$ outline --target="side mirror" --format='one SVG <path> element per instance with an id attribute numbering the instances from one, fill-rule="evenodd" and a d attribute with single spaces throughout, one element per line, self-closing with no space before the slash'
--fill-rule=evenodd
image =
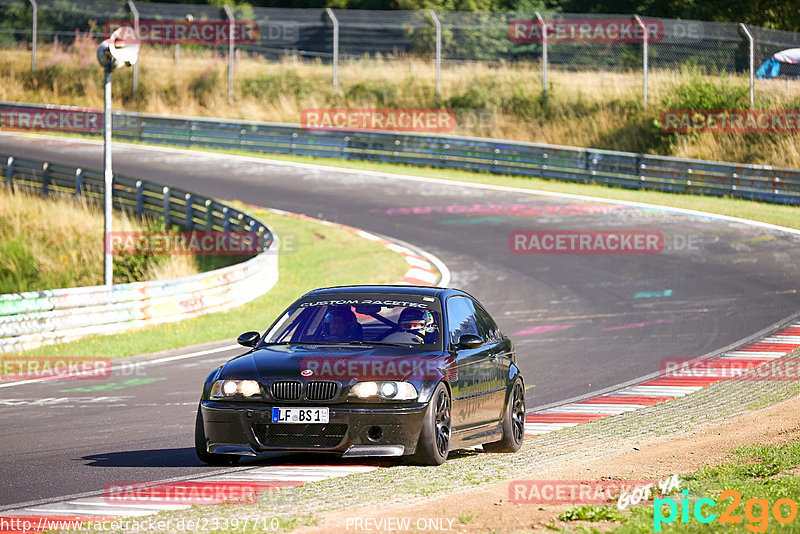
<path id="1" fill-rule="evenodd" d="M 237 339 L 237 342 L 241 345 L 245 347 L 255 347 L 261 337 L 261 333 L 254 331 L 250 331 L 240 335 Z"/>
<path id="2" fill-rule="evenodd" d="M 464 334 L 460 337 L 456 346 L 456 350 L 465 349 L 473 349 L 478 348 L 485 344 L 485 342 L 480 336 L 473 334 Z"/>

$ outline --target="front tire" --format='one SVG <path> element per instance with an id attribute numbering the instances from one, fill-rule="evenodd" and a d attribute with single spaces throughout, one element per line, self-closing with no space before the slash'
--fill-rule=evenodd
<path id="1" fill-rule="evenodd" d="M 195 433 L 194 438 L 197 457 L 204 463 L 211 465 L 231 465 L 238 462 L 239 457 L 235 455 L 228 455 L 212 453 L 208 452 L 207 447 L 203 420 L 200 405 L 198 408 L 195 425 Z"/>
<path id="2" fill-rule="evenodd" d="M 521 380 L 516 379 L 512 388 L 505 415 L 502 422 L 503 438 L 502 440 L 495 442 L 483 444 L 483 450 L 486 452 L 501 453 L 510 453 L 518 451 L 521 448 L 524 437 L 525 419 L 525 400 L 524 391 Z"/>
<path id="3" fill-rule="evenodd" d="M 439 383 L 434 391 L 426 411 L 415 454 L 410 458 L 413 463 L 424 465 L 441 465 L 448 457 L 450 448 L 451 428 L 451 402 L 449 392 L 444 383 Z"/>

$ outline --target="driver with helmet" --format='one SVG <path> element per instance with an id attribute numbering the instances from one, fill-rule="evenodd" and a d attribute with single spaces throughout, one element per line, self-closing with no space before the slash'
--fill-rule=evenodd
<path id="1" fill-rule="evenodd" d="M 336 306 L 330 308 L 323 319 L 323 330 L 321 336 L 323 341 L 335 342 L 362 341 L 362 330 L 353 311 L 348 307 Z"/>
<path id="2" fill-rule="evenodd" d="M 382 341 L 400 343 L 421 344 L 430 343 L 428 334 L 435 332 L 437 328 L 435 324 L 433 314 L 427 310 L 416 308 L 405 308 L 402 311 L 397 322 L 399 329 L 382 339 Z"/>

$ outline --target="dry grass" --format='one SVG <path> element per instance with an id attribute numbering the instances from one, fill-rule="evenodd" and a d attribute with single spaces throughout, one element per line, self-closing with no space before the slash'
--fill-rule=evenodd
<path id="1" fill-rule="evenodd" d="M 98 285 L 103 283 L 103 213 L 101 207 L 71 198 L 53 197 L 46 200 L 20 191 L 11 192 L 0 187 L 0 293 L 49 289 L 64 287 Z M 146 263 L 143 276 L 136 280 L 114 278 L 119 282 L 166 279 L 198 273 L 192 256 L 165 256 Z M 116 231 L 144 231 L 142 222 L 121 212 L 115 212 L 112 228 Z M 128 257 L 117 256 L 114 261 L 123 264 Z"/>
<path id="2" fill-rule="evenodd" d="M 548 99 L 542 97 L 540 66 L 534 63 L 444 65 L 441 96 L 434 92 L 435 72 L 433 62 L 412 58 L 345 60 L 340 63 L 339 89 L 332 88 L 331 66 L 317 61 L 305 62 L 289 56 L 276 63 L 242 53 L 236 63 L 234 106 L 227 103 L 227 58 L 205 49 L 182 46 L 179 61 L 175 62 L 172 48 L 147 46 L 140 53 L 139 93 L 133 98 L 131 68 L 113 74 L 116 108 L 164 114 L 203 116 L 298 123 L 303 109 L 326 107 L 449 107 L 461 111 L 455 133 L 517 140 L 663 154 L 695 158 L 765 164 L 800 168 L 799 135 L 700 134 L 667 139 L 654 125 L 665 100 L 673 94 L 675 87 L 691 79 L 745 90 L 749 80 L 744 76 L 709 76 L 694 72 L 651 69 L 649 79 L 649 106 L 642 106 L 642 72 L 567 72 L 550 68 Z M 102 74 L 94 59 L 94 48 L 89 39 L 78 39 L 79 46 L 66 50 L 43 46 L 39 55 L 40 73 L 30 76 L 30 52 L 18 49 L 0 51 L 0 99 L 102 107 Z M 792 109 L 800 107 L 800 80 L 757 81 L 757 109 Z"/>

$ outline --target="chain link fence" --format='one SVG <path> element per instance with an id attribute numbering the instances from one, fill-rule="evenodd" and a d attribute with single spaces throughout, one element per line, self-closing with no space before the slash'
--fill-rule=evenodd
<path id="1" fill-rule="evenodd" d="M 598 75 L 602 86 L 606 75 L 642 73 L 641 89 L 646 97 L 646 72 L 669 72 L 673 80 L 687 67 L 709 75 L 753 77 L 757 67 L 779 50 L 800 47 L 800 34 L 737 24 L 612 15 L 523 12 L 484 13 L 440 11 L 387 11 L 269 8 L 234 6 L 229 10 L 236 22 L 232 24 L 225 8 L 210 5 L 98 0 L 0 0 L 0 46 L 28 46 L 32 52 L 32 69 L 36 70 L 36 45 L 73 42 L 79 33 L 97 39 L 106 37 L 115 25 L 139 23 L 143 42 L 153 46 L 174 47 L 177 62 L 181 45 L 216 48 L 221 56 L 229 53 L 229 31 L 237 24 L 233 39 L 236 53 L 244 52 L 277 61 L 287 56 L 306 60 L 315 58 L 333 66 L 332 83 L 336 84 L 338 60 L 373 59 L 388 61 L 411 58 L 432 63 L 437 73 L 430 78 L 438 93 L 441 70 L 464 64 L 532 64 L 532 71 L 541 76 L 544 90 L 559 75 L 562 82 L 586 83 L 571 77 L 575 71 Z M 191 25 L 217 25 L 207 34 L 190 36 Z M 799 65 L 783 65 L 782 76 L 798 77 Z M 175 35 L 181 25 L 186 35 Z"/>

